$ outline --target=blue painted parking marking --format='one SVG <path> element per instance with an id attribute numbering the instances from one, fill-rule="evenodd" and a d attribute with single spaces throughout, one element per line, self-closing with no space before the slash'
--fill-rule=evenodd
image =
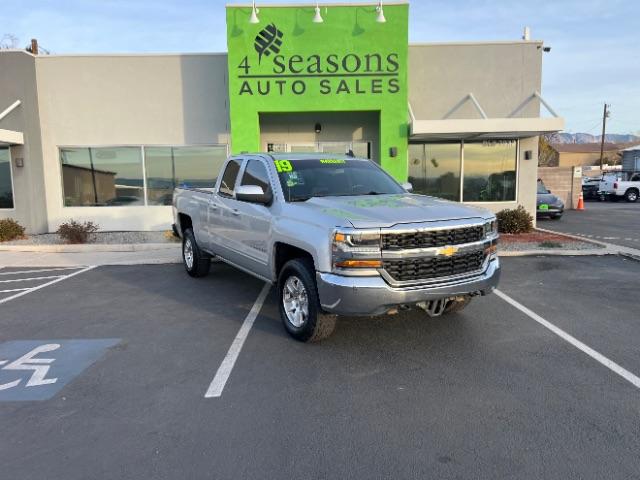
<path id="1" fill-rule="evenodd" d="M 29 340 L 11 341 L 0 343 L 0 401 L 34 401 L 50 399 L 72 380 L 101 357 L 107 349 L 119 343 L 120 339 L 105 339 L 43 340 Z"/>

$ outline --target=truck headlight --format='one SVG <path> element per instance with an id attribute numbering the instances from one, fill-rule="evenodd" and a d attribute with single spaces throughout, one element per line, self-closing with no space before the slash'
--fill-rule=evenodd
<path id="1" fill-rule="evenodd" d="M 360 232 L 348 232 L 336 232 L 333 239 L 332 252 L 333 264 L 334 268 L 342 269 L 347 268 L 381 268 L 382 264 L 381 257 L 381 237 L 380 233 L 376 231 Z"/>
<path id="2" fill-rule="evenodd" d="M 485 223 L 484 228 L 485 238 L 496 236 L 498 233 L 498 228 L 497 219 L 494 218 L 494 219 L 490 221 Z"/>

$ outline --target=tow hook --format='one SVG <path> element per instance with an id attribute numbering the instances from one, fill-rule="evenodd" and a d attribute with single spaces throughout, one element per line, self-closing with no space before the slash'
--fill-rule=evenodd
<path id="1" fill-rule="evenodd" d="M 439 299 L 424 302 L 420 302 L 416 304 L 419 308 L 423 309 L 430 317 L 438 317 L 442 315 L 450 301 L 453 299 L 448 298 Z"/>

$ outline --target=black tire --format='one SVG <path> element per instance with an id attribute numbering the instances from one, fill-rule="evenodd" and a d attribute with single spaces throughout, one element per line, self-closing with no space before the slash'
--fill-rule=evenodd
<path id="1" fill-rule="evenodd" d="M 625 192 L 625 199 L 627 202 L 634 203 L 638 200 L 639 193 L 636 189 L 633 188 L 629 189 Z"/>
<path id="2" fill-rule="evenodd" d="M 278 277 L 277 291 L 280 315 L 285 328 L 290 335 L 297 340 L 304 342 L 316 342 L 326 338 L 335 330 L 336 316 L 324 313 L 320 306 L 315 279 L 315 269 L 311 260 L 304 258 L 289 260 L 283 267 Z M 290 290 L 287 288 L 287 296 L 290 302 L 300 307 L 290 306 L 294 310 L 288 314 L 285 305 L 285 290 L 288 286 L 295 286 L 299 296 L 292 296 Z M 294 317 L 300 313 L 300 324 L 296 325 L 290 317 Z M 304 302 L 306 298 L 306 319 L 304 312 Z M 292 283 L 287 283 L 290 278 Z"/>
<path id="3" fill-rule="evenodd" d="M 444 310 L 443 314 L 447 314 L 456 313 L 462 311 L 471 301 L 472 297 L 467 295 L 467 296 L 462 297 L 450 302 Z"/>
<path id="4" fill-rule="evenodd" d="M 209 272 L 211 264 L 211 257 L 200 249 L 197 244 L 192 229 L 188 229 L 183 232 L 182 252 L 183 262 L 186 272 L 193 277 L 205 277 Z M 191 254 L 191 258 L 189 258 L 189 254 Z"/>

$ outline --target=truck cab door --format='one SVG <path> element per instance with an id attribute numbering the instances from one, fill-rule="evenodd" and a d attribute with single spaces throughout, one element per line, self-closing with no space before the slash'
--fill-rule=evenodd
<path id="1" fill-rule="evenodd" d="M 217 192 L 213 194 L 208 206 L 209 218 L 208 226 L 209 230 L 208 235 L 212 252 L 233 263 L 238 263 L 240 246 L 236 244 L 236 236 L 232 233 L 238 228 L 239 218 L 237 207 L 238 202 L 235 198 L 235 188 L 243 162 L 241 159 L 230 159 L 225 166 L 218 185 Z"/>
<path id="2" fill-rule="evenodd" d="M 237 246 L 239 255 L 238 265 L 254 272 L 265 278 L 271 278 L 270 259 L 270 251 L 269 247 L 271 240 L 272 219 L 271 206 L 247 201 L 236 200 L 234 202 L 235 213 L 237 221 L 231 234 L 234 238 L 232 243 Z M 260 186 L 265 193 L 273 192 L 272 182 L 263 159 L 254 158 L 247 160 L 241 173 L 240 185 L 253 185 Z"/>

